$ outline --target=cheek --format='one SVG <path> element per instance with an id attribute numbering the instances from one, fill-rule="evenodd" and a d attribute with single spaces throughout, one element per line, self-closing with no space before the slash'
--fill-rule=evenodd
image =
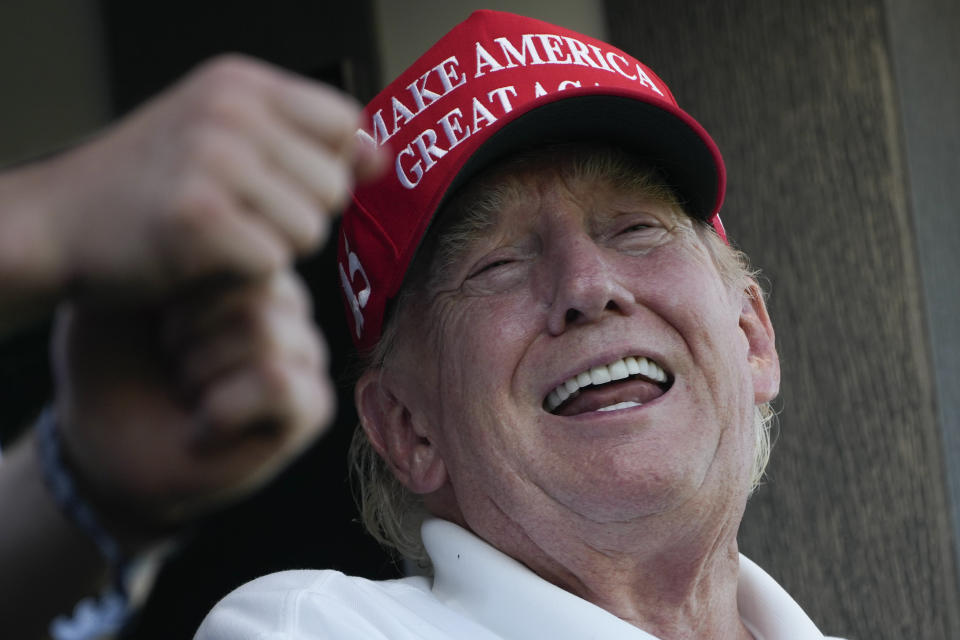
<path id="1" fill-rule="evenodd" d="M 649 268 L 664 276 L 644 282 L 642 297 L 646 305 L 672 327 L 682 341 L 689 356 L 689 368 L 678 372 L 685 380 L 689 393 L 699 398 L 698 420 L 729 426 L 752 423 L 753 400 L 751 371 L 749 365 L 747 339 L 740 327 L 740 299 L 725 286 L 710 256 L 698 247 L 688 245 L 658 252 Z"/>
<path id="2" fill-rule="evenodd" d="M 659 315 L 675 328 L 696 358 L 714 358 L 724 355 L 745 361 L 746 341 L 739 328 L 740 310 L 739 298 L 732 295 L 723 282 L 710 257 L 697 247 L 682 246 L 658 254 L 656 261 L 647 267 L 647 280 L 644 284 L 643 300 Z M 660 277 L 650 278 L 649 273 L 658 273 Z"/>
<path id="3" fill-rule="evenodd" d="M 504 391 L 508 389 L 517 366 L 538 325 L 530 312 L 535 305 L 527 298 L 518 294 L 486 297 L 469 297 L 445 301 L 440 304 L 429 332 L 434 336 L 432 340 L 449 381 L 456 381 L 488 394 L 499 390 Z"/>
<path id="4" fill-rule="evenodd" d="M 522 440 L 530 434 L 521 427 L 530 420 L 523 412 L 515 385 L 517 371 L 531 334 L 531 318 L 523 313 L 524 307 L 517 297 L 499 296 L 487 298 L 470 298 L 451 301 L 438 308 L 436 350 L 439 366 L 438 387 L 438 445 L 450 471 L 457 494 L 488 493 L 489 486 L 513 475 L 509 470 L 517 466 L 515 458 L 526 448 Z"/>
<path id="5" fill-rule="evenodd" d="M 510 341 L 505 338 L 502 326 L 495 322 L 488 306 L 461 302 L 444 307 L 435 326 L 434 352 L 439 364 L 437 384 L 440 412 L 438 419 L 441 430 L 453 430 L 448 436 L 452 447 L 456 441 L 477 437 L 473 425 L 491 420 L 503 403 L 503 395 L 509 391 L 512 374 L 511 363 L 514 359 Z"/>

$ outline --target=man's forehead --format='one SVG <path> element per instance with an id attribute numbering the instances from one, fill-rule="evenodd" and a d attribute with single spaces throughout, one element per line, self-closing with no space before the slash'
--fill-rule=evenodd
<path id="1" fill-rule="evenodd" d="M 523 211 L 517 211 L 511 206 L 526 200 L 532 201 L 554 196 L 568 196 L 575 199 L 597 194 L 592 188 L 603 188 L 604 193 L 679 207 L 680 200 L 656 166 L 643 158 L 615 147 L 566 144 L 543 147 L 509 157 L 494 164 L 473 178 L 442 208 L 437 221 L 442 228 L 461 231 L 490 232 L 501 222 L 511 222 L 505 216 L 524 216 Z M 591 188 L 584 189 L 584 182 Z"/>

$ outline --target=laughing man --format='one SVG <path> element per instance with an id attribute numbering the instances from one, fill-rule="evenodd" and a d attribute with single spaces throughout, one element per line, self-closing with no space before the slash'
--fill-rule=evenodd
<path id="1" fill-rule="evenodd" d="M 725 189 L 724 161 L 707 132 L 677 105 L 669 89 L 648 67 L 607 44 L 541 21 L 481 10 L 451 31 L 367 107 L 360 137 L 391 151 L 394 169 L 376 183 L 359 188 L 341 226 L 339 272 L 350 325 L 365 366 L 354 391 L 361 422 L 354 448 L 367 527 L 379 540 L 428 567 L 429 576 L 377 583 L 324 570 L 269 575 L 238 589 L 212 610 L 197 638 L 514 638 L 761 639 L 824 637 L 794 601 L 763 571 L 738 553 L 736 537 L 748 497 L 763 473 L 768 451 L 768 404 L 779 391 L 779 367 L 772 326 L 759 288 L 743 256 L 730 247 L 718 215 Z"/>

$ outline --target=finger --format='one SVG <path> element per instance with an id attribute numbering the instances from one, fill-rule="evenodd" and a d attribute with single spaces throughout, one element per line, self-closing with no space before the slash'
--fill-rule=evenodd
<path id="1" fill-rule="evenodd" d="M 294 126 L 344 160 L 351 170 L 352 176 L 360 182 L 366 182 L 382 174 L 389 162 L 388 153 L 360 137 L 358 133 L 362 126 L 360 105 L 352 98 L 331 87 L 306 81 L 292 75 L 284 86 L 273 92 L 273 105 L 277 112 Z"/>
<path id="2" fill-rule="evenodd" d="M 198 177 L 189 181 L 177 196 L 171 224 L 160 226 L 162 235 L 160 242 L 167 260 L 166 269 L 175 281 L 191 280 L 211 275 L 232 275 L 240 277 L 254 277 L 277 270 L 291 259 L 292 254 L 288 242 L 273 228 L 215 181 L 207 177 Z"/>
<path id="3" fill-rule="evenodd" d="M 253 140 L 239 137 L 219 143 L 224 149 L 209 153 L 210 171 L 236 202 L 237 208 L 248 212 L 296 253 L 303 254 L 316 248 L 326 238 L 329 222 L 323 211 L 344 198 L 349 188 L 349 178 L 345 168 L 322 151 L 314 151 L 278 127 L 263 124 Z"/>
<path id="4" fill-rule="evenodd" d="M 191 288 L 172 301 L 164 310 L 165 344 L 172 348 L 197 340 L 231 322 L 234 315 L 253 312 L 261 305 L 288 309 L 291 313 L 309 317 L 311 312 L 311 302 L 308 290 L 298 274 L 291 269 L 282 269 L 256 279 L 215 281 Z"/>
<path id="5" fill-rule="evenodd" d="M 388 154 L 381 148 L 368 141 L 358 137 L 356 144 L 356 152 L 352 167 L 355 180 L 361 183 L 369 182 L 383 174 L 387 167 L 389 162 Z"/>
<path id="6" fill-rule="evenodd" d="M 330 379 L 317 369 L 300 367 L 289 363 L 270 362 L 235 370 L 207 389 L 200 405 L 200 418 L 203 429 L 197 440 L 197 445 L 203 447 L 222 447 L 246 437 L 282 438 L 286 440 L 301 441 L 310 434 L 322 429 L 331 422 L 335 405 L 335 397 Z"/>
<path id="7" fill-rule="evenodd" d="M 272 361 L 289 363 L 305 368 L 327 369 L 326 353 L 316 332 L 308 319 L 294 315 L 282 309 L 271 308 L 252 316 L 246 316 L 201 340 L 194 343 L 179 356 L 179 377 L 181 385 L 190 397 L 200 395 L 203 389 L 231 371 L 259 361 Z"/>
<path id="8" fill-rule="evenodd" d="M 270 95 L 270 104 L 283 119 L 288 120 L 295 127 L 336 152 L 352 158 L 355 151 L 355 134 L 358 128 L 360 105 L 353 99 L 340 91 L 322 84 L 311 82 L 290 74 L 285 74 Z"/>
<path id="9" fill-rule="evenodd" d="M 388 154 L 382 149 L 358 134 L 362 124 L 357 107 L 352 101 L 348 102 L 346 112 L 330 109 L 334 101 L 317 102 L 311 106 L 306 98 L 296 95 L 278 110 L 288 117 L 296 132 L 308 134 L 311 140 L 335 156 L 349 167 L 351 176 L 359 181 L 368 181 L 382 174 L 389 162 Z M 316 89 L 325 94 L 323 98 L 337 98 L 342 97 L 326 86 L 320 86 Z"/>
<path id="10" fill-rule="evenodd" d="M 261 143 L 268 158 L 282 174 L 288 176 L 310 195 L 322 213 L 328 214 L 337 212 L 341 209 L 349 194 L 352 184 L 352 159 L 339 155 L 336 151 L 282 126 L 272 126 L 262 132 Z"/>
<path id="11" fill-rule="evenodd" d="M 324 243 L 329 234 L 329 218 L 325 214 L 335 202 L 334 198 L 344 197 L 339 191 L 345 191 L 343 187 L 325 186 L 318 183 L 326 176 L 320 176 L 311 184 L 301 182 L 303 177 L 292 179 L 265 166 L 238 171 L 229 178 L 250 211 L 260 217 L 278 233 L 289 245 L 295 253 L 301 255 L 311 252 Z M 339 192 L 326 194 L 327 202 L 321 202 L 318 193 L 325 188 L 332 191 L 335 187 Z M 312 189 L 316 193 L 309 195 L 307 189 Z M 304 173 L 311 171 L 306 167 L 302 167 Z"/>

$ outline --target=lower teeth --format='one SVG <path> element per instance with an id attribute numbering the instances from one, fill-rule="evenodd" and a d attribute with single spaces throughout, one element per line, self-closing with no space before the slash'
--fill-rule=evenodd
<path id="1" fill-rule="evenodd" d="M 642 403 L 630 401 L 627 401 L 603 407 L 597 410 L 603 412 L 612 411 L 629 408 L 633 407 L 642 406 Z"/>

